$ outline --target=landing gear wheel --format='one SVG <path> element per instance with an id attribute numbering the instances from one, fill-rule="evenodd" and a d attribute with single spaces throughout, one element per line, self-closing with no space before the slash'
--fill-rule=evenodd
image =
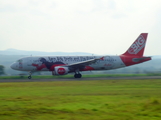
<path id="1" fill-rule="evenodd" d="M 79 74 L 75 74 L 74 77 L 77 78 L 81 78 L 82 76 L 80 73 Z"/>
<path id="2" fill-rule="evenodd" d="M 29 74 L 28 79 L 29 79 L 33 78 L 31 77 L 32 71 L 29 71 Z"/>
<path id="3" fill-rule="evenodd" d="M 28 79 L 31 79 L 31 76 L 28 76 Z"/>
<path id="4" fill-rule="evenodd" d="M 77 77 L 80 78 L 83 76 L 81 74 L 77 74 Z"/>

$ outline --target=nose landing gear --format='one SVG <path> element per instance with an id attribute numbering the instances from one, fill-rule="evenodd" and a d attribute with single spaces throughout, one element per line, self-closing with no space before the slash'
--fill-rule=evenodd
<path id="1" fill-rule="evenodd" d="M 28 78 L 29 79 L 33 78 L 31 76 L 32 72 L 30 70 Z"/>

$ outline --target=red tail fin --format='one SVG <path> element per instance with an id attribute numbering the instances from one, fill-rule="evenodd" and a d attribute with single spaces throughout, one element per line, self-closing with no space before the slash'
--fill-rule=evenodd
<path id="1" fill-rule="evenodd" d="M 135 41 L 130 47 L 123 55 L 132 56 L 143 56 L 144 50 L 145 47 L 148 34 L 149 33 L 141 33 L 137 39 Z"/>

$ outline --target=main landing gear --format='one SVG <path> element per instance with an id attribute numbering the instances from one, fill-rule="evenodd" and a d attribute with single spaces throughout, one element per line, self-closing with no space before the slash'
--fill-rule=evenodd
<path id="1" fill-rule="evenodd" d="M 76 78 L 81 78 L 83 76 L 78 72 L 80 71 L 76 72 L 76 70 L 74 76 Z"/>
<path id="2" fill-rule="evenodd" d="M 31 76 L 32 72 L 29 72 L 28 80 L 29 79 L 33 78 Z"/>
<path id="3" fill-rule="evenodd" d="M 77 78 L 81 78 L 83 76 L 79 73 L 77 74 L 75 74 L 74 77 Z"/>

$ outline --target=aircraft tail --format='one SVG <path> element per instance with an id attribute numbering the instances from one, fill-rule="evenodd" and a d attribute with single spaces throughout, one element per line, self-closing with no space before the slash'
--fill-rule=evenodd
<path id="1" fill-rule="evenodd" d="M 148 34 L 149 33 L 141 33 L 137 39 L 135 41 L 124 54 L 121 55 L 130 56 L 139 56 L 139 57 L 143 56 L 144 50 L 145 47 Z"/>

